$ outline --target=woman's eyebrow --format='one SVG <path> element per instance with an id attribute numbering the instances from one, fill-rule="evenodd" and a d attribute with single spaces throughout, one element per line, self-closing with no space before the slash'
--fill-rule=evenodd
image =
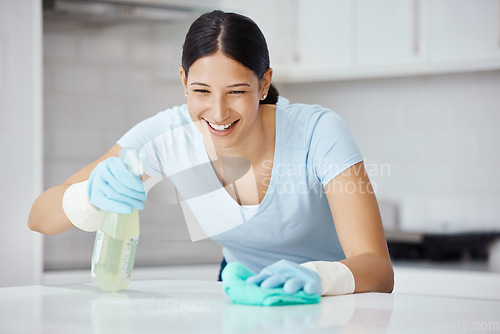
<path id="1" fill-rule="evenodd" d="M 207 84 L 198 82 L 194 82 L 190 84 L 193 85 L 198 85 L 202 86 L 211 87 Z"/>
<path id="2" fill-rule="evenodd" d="M 235 87 L 246 86 L 250 87 L 252 85 L 245 83 L 238 83 L 236 84 L 230 85 L 227 87 L 233 88 Z"/>
<path id="3" fill-rule="evenodd" d="M 231 88 L 245 86 L 251 87 L 251 85 L 247 83 L 237 83 L 227 86 L 227 87 Z M 202 86 L 209 87 L 211 86 L 205 83 L 198 82 L 194 82 L 190 84 L 193 85 L 197 85 Z"/>

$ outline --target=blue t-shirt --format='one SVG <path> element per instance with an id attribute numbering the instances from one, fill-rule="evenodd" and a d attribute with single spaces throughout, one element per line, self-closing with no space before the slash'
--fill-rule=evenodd
<path id="1" fill-rule="evenodd" d="M 207 236 L 222 246 L 223 254 L 227 262 L 240 261 L 255 272 L 283 258 L 297 263 L 319 260 L 338 261 L 345 257 L 337 236 L 332 216 L 324 190 L 326 184 L 343 171 L 362 160 L 359 150 L 344 121 L 334 112 L 319 105 L 292 104 L 286 99 L 280 96 L 276 110 L 276 130 L 274 160 L 268 190 L 261 203 L 255 206 L 240 206 L 222 187 L 210 163 L 202 135 L 189 116 L 187 105 L 171 108 L 139 123 L 122 137 L 117 143 L 122 147 L 132 147 L 146 155 L 149 162 L 144 172 L 151 176 L 159 175 L 168 176 L 177 187 L 181 198 L 181 204 L 192 239 L 197 240 Z"/>

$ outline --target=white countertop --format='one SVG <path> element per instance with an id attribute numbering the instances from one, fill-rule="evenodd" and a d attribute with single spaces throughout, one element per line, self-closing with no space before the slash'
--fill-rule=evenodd
<path id="1" fill-rule="evenodd" d="M 493 300 L 500 301 L 500 272 L 490 271 L 486 262 L 467 261 L 465 262 L 442 262 L 418 261 L 393 261 L 393 265 L 395 274 L 395 286 L 394 291 L 398 293 L 452 297 Z"/>
<path id="2" fill-rule="evenodd" d="M 137 280 L 131 282 L 128 288 L 118 293 L 107 294 L 90 284 L 78 284 L 55 286 L 27 286 L 0 288 L 0 333 L 46 334 L 71 333 L 104 333 L 109 334 L 142 333 L 146 334 L 163 333 L 349 333 L 466 333 L 477 332 L 500 333 L 500 301 L 401 294 L 389 294 L 369 293 L 330 297 L 323 297 L 320 304 L 291 306 L 268 307 L 232 305 L 223 292 L 220 282 L 197 280 Z"/>
<path id="3" fill-rule="evenodd" d="M 500 272 L 494 272 L 489 270 L 486 262 L 452 262 L 440 263 L 421 261 L 394 261 L 395 283 L 394 292 L 406 294 L 477 299 L 484 299 L 500 301 Z M 158 267 L 140 267 L 134 268 L 133 279 L 138 280 L 176 279 L 187 280 L 216 280 L 220 267 L 218 263 L 214 264 L 182 265 Z M 88 270 L 60 271 L 45 272 L 41 284 L 51 286 L 58 286 L 64 284 L 73 284 L 90 282 L 89 268 Z"/>

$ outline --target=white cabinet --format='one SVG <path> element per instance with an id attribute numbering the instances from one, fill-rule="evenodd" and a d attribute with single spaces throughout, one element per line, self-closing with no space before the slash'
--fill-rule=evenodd
<path id="1" fill-rule="evenodd" d="M 379 77 L 401 75 L 412 75 L 470 71 L 496 69 L 500 69 L 500 0 L 483 0 L 479 1 L 465 0 L 353 0 L 351 4 L 352 8 L 352 22 L 353 26 L 351 38 L 354 62 L 351 72 L 337 74 L 342 78 L 357 77 Z"/>
<path id="2" fill-rule="evenodd" d="M 353 5 L 353 20 L 354 32 L 351 36 L 355 51 L 355 65 L 361 67 L 368 66 L 409 64 L 423 61 L 422 53 L 422 21 L 420 1 L 410 0 L 386 0 L 382 1 L 364 0 L 354 0 Z"/>
<path id="3" fill-rule="evenodd" d="M 223 6 L 253 18 L 264 32 L 270 49 L 271 65 L 275 71 L 274 79 L 285 83 L 330 80 L 471 71 L 493 69 L 500 69 L 500 37 L 499 12 L 500 0 L 284 0 L 254 0 L 250 2 L 242 0 L 233 1 L 225 0 Z"/>
<path id="4" fill-rule="evenodd" d="M 326 70 L 347 69 L 352 66 L 352 52 L 350 44 L 351 40 L 351 11 L 350 0 L 298 0 L 292 1 L 291 12 L 291 25 L 288 30 L 292 33 L 291 40 L 291 49 L 288 70 L 294 72 L 312 72 L 316 73 Z"/>
<path id="5" fill-rule="evenodd" d="M 429 56 L 432 61 L 469 61 L 491 59 L 500 59 L 500 0 L 482 0 L 478 1 L 464 0 L 436 0 L 427 2 L 427 33 Z"/>
<path id="6" fill-rule="evenodd" d="M 253 1 L 237 0 L 227 0 L 222 2 L 225 10 L 237 12 L 250 17 L 258 24 L 265 36 L 268 44 L 271 60 L 271 65 L 274 70 L 275 80 L 285 82 L 315 80 L 319 77 L 329 77 L 332 72 L 349 70 L 352 66 L 353 61 L 351 43 L 352 30 L 350 0 L 257 0 Z"/>

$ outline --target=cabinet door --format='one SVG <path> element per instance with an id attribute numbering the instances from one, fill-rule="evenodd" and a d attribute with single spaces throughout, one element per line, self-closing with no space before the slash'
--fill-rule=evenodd
<path id="1" fill-rule="evenodd" d="M 353 0 L 354 12 L 354 34 L 355 64 L 360 67 L 375 65 L 399 65 L 423 61 L 421 34 L 422 27 L 421 6 L 421 0 Z"/>
<path id="2" fill-rule="evenodd" d="M 483 0 L 479 1 L 463 0 L 436 0 L 428 2 L 428 25 L 427 36 L 429 43 L 430 58 L 435 61 L 458 60 L 477 60 L 500 57 L 500 24 L 499 20 L 500 12 L 499 8 L 500 4 L 500 0 Z"/>
<path id="3" fill-rule="evenodd" d="M 351 51 L 351 11 L 350 0 L 295 0 L 293 4 L 290 15 L 292 19 L 290 28 L 291 38 L 291 52 L 289 60 L 293 70 L 298 71 L 326 71 L 350 68 L 352 64 Z"/>

